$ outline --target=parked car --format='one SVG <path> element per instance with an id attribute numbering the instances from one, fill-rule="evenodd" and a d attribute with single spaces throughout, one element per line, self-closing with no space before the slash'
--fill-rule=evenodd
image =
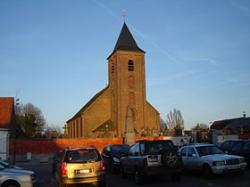
<path id="1" fill-rule="evenodd" d="M 143 178 L 147 176 L 153 176 L 151 175 L 160 176 L 164 176 L 168 175 L 172 177 L 173 180 L 180 180 L 180 174 L 182 166 L 181 157 L 177 154 L 177 150 L 173 145 L 172 141 L 168 140 L 158 140 L 156 141 L 140 141 L 136 143 L 130 147 L 128 155 L 121 157 L 120 175 L 125 178 L 128 174 L 134 176 L 135 184 L 139 184 L 143 183 Z"/>
<path id="2" fill-rule="evenodd" d="M 61 154 L 60 159 L 56 165 L 55 174 L 56 180 L 60 187 L 61 186 L 67 186 L 73 184 L 95 183 L 96 184 L 101 187 L 107 186 L 106 185 L 106 183 L 105 168 L 102 160 L 100 154 L 96 148 L 92 146 L 83 146 L 85 147 L 74 148 L 70 148 L 63 150 Z"/>
<path id="3" fill-rule="evenodd" d="M 5 168 L 20 169 L 24 169 L 18 166 L 12 165 L 9 163 L 2 160 L 0 160 L 0 166 L 3 166 Z"/>
<path id="4" fill-rule="evenodd" d="M 226 140 L 220 144 L 219 147 L 221 149 L 226 153 L 228 153 L 228 151 L 230 151 L 234 145 L 240 142 L 242 140 Z"/>
<path id="5" fill-rule="evenodd" d="M 230 140 L 222 143 L 221 147 L 225 152 L 229 154 L 243 156 L 245 159 L 248 165 L 249 168 L 250 164 L 250 140 Z"/>
<path id="6" fill-rule="evenodd" d="M 62 159 L 64 152 L 64 150 L 59 150 L 61 151 L 56 152 L 52 159 L 52 175 L 55 176 L 56 172 L 57 165 L 61 163 L 60 162 Z"/>
<path id="7" fill-rule="evenodd" d="M 112 144 L 114 145 L 109 145 L 105 146 L 103 150 L 101 155 L 103 159 L 105 165 L 108 171 L 112 173 L 116 172 L 120 170 L 120 158 L 123 156 L 128 154 L 128 151 L 130 146 L 127 144 Z"/>
<path id="8" fill-rule="evenodd" d="M 9 167 L 5 167 L 4 165 L 0 164 L 0 186 L 3 187 L 33 187 L 36 181 L 35 174 L 33 171 L 26 170 L 22 169 L 18 169 Z"/>
<path id="9" fill-rule="evenodd" d="M 215 174 L 230 173 L 232 172 L 243 173 L 245 169 L 247 164 L 246 163 L 244 157 L 225 154 L 223 151 L 216 146 L 212 144 L 196 144 L 198 145 L 193 145 L 185 146 L 179 149 L 179 153 L 181 154 L 182 158 L 183 165 L 185 169 L 201 171 L 204 173 L 205 177 L 210 178 Z"/>

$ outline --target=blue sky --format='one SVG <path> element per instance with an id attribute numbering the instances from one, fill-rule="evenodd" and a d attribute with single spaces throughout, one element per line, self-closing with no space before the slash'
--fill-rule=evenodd
<path id="1" fill-rule="evenodd" d="M 39 107 L 42 111 L 49 125 L 56 125 L 63 126 L 66 120 L 73 116 L 89 99 L 107 84 L 107 63 L 106 59 L 112 51 L 114 47 L 123 23 L 122 15 L 125 9 L 126 15 L 126 22 L 138 44 L 146 53 L 146 72 L 147 98 L 158 110 L 164 120 L 168 112 L 174 108 L 181 110 L 185 123 L 185 127 L 189 129 L 198 122 L 209 123 L 210 121 L 241 116 L 243 111 L 250 116 L 250 0 L 211 0 L 207 1 L 193 0 L 115 0 L 111 1 L 105 0 L 45 0 L 41 1 L 27 0 L 0 0 L 0 96 L 17 96 L 23 104 L 30 102 Z"/>

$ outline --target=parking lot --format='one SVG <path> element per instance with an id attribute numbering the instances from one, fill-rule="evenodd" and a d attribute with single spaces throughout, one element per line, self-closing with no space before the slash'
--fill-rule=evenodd
<path id="1" fill-rule="evenodd" d="M 164 187 L 168 186 L 175 187 L 192 187 L 197 186 L 204 187 L 208 186 L 209 187 L 248 187 L 250 183 L 250 169 L 247 169 L 243 175 L 230 175 L 216 176 L 212 179 L 209 180 L 204 178 L 201 174 L 190 173 L 184 172 L 179 182 L 173 182 L 169 179 L 165 178 L 157 178 L 159 177 L 149 178 L 145 179 L 143 186 L 148 187 Z M 51 165 L 47 163 L 39 163 L 35 164 L 27 163 L 18 163 L 17 165 L 21 166 L 28 169 L 35 171 L 37 176 L 37 187 L 55 187 L 56 184 L 51 174 Z M 108 174 L 107 179 L 108 187 L 135 187 L 137 186 L 134 182 L 132 178 L 127 179 L 123 179 L 117 174 Z M 93 186 L 91 185 L 83 185 L 86 186 Z"/>

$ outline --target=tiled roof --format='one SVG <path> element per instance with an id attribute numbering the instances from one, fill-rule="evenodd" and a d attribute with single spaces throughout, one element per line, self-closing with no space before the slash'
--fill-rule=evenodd
<path id="1" fill-rule="evenodd" d="M 214 121 L 212 125 L 211 124 L 210 129 L 223 130 L 221 129 L 228 128 L 237 128 L 246 126 L 250 126 L 250 117 L 241 117 L 241 118 L 225 119 L 227 120 Z"/>
<path id="2" fill-rule="evenodd" d="M 133 51 L 145 53 L 142 49 L 139 48 L 136 42 L 128 28 L 125 22 L 124 22 L 123 26 L 117 41 L 113 51 L 111 55 L 106 59 L 109 59 L 112 55 L 112 54 L 118 50 L 127 51 Z"/>
<path id="3" fill-rule="evenodd" d="M 95 95 L 81 108 L 72 118 L 65 122 L 68 123 L 70 122 L 77 117 L 79 117 L 83 111 L 87 109 L 101 94 L 108 89 L 108 85 L 107 87 L 103 89 L 100 91 Z"/>
<path id="4" fill-rule="evenodd" d="M 234 120 L 236 119 L 226 119 L 224 120 L 214 121 L 210 127 L 210 129 L 214 129 L 219 130 L 224 128 L 225 127 Z"/>
<path id="5" fill-rule="evenodd" d="M 100 131 L 98 132 L 112 131 L 116 130 L 116 129 L 112 121 L 110 120 L 108 120 L 106 121 L 96 128 L 97 129 L 92 130 L 92 132 L 97 132 Z"/>
<path id="6" fill-rule="evenodd" d="M 242 117 L 244 118 L 240 118 L 233 121 L 228 125 L 224 128 L 233 128 L 231 129 L 235 128 L 239 128 L 243 127 L 250 128 L 250 117 Z"/>
<path id="7" fill-rule="evenodd" d="M 0 97 L 0 128 L 9 128 L 11 124 L 13 116 L 14 106 L 14 98 L 10 97 Z"/>

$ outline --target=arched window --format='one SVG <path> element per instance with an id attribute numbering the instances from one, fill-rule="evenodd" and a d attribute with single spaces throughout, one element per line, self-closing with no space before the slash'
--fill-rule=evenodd
<path id="1" fill-rule="evenodd" d="M 133 60 L 129 60 L 128 63 L 128 71 L 134 71 L 134 64 Z"/>

